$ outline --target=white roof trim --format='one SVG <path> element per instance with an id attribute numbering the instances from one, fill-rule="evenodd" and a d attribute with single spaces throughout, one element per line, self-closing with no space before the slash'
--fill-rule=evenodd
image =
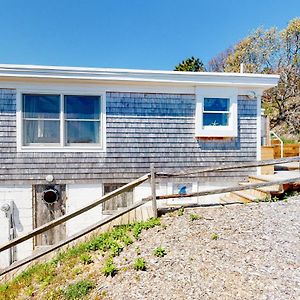
<path id="1" fill-rule="evenodd" d="M 98 68 L 69 67 L 53 66 L 23 65 L 5 64 L 0 64 L 0 80 L 3 79 L 7 80 L 33 78 L 40 79 L 66 79 L 96 81 L 139 82 L 168 83 L 190 85 L 220 85 L 243 86 L 249 86 L 261 88 L 269 88 L 274 86 L 278 83 L 279 75 L 254 74 L 244 73 L 228 73 L 206 72 L 187 72 L 171 71 L 149 70 L 120 69 Z"/>

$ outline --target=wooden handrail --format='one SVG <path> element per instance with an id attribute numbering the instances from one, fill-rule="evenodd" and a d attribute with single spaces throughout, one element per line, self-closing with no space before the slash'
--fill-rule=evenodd
<path id="1" fill-rule="evenodd" d="M 251 167 L 256 167 L 272 165 L 281 164 L 300 161 L 300 156 L 297 156 L 293 157 L 277 159 L 265 160 L 251 162 L 243 163 L 239 163 L 224 165 L 224 164 L 217 167 L 212 167 L 199 169 L 195 169 L 190 171 L 182 171 L 174 173 L 168 173 L 160 172 L 156 173 L 157 178 L 158 177 L 177 177 L 190 175 L 194 175 L 202 173 L 207 173 L 209 172 L 220 171 L 238 169 L 242 168 Z"/>
<path id="2" fill-rule="evenodd" d="M 205 196 L 209 195 L 225 193 L 229 192 L 246 190 L 277 185 L 285 184 L 289 183 L 300 182 L 300 177 L 295 177 L 297 178 L 291 178 L 282 180 L 278 180 L 270 182 L 257 183 L 246 185 L 239 185 L 231 187 L 223 188 L 216 189 L 212 190 L 197 192 L 186 194 L 176 194 L 166 195 L 156 196 L 156 199 L 159 200 L 177 198 L 184 198 L 200 196 Z M 149 201 L 152 197 L 149 197 L 145 199 Z"/>
<path id="3" fill-rule="evenodd" d="M 85 206 L 80 209 L 70 213 L 66 214 L 35 229 L 26 234 L 16 238 L 0 246 L 0 252 L 1 252 L 10 248 L 35 236 L 50 229 L 67 221 L 89 210 L 110 199 L 114 197 L 135 187 L 149 179 L 150 174 L 149 173 L 119 188 L 111 192 L 106 194 L 99 199 Z"/>
<path id="4" fill-rule="evenodd" d="M 108 223 L 138 207 L 146 203 L 146 199 L 141 201 L 137 202 L 130 206 L 120 211 L 115 214 L 104 219 L 90 226 L 60 242 L 47 248 L 32 255 L 22 260 L 16 262 L 6 268 L 0 270 L 0 276 L 1 276 L 13 270 L 33 261 L 34 260 L 43 256 L 75 240 Z"/>

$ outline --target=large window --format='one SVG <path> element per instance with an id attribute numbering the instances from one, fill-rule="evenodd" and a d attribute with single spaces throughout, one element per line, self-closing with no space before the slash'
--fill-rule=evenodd
<path id="1" fill-rule="evenodd" d="M 237 94 L 233 91 L 229 90 L 225 89 L 207 90 L 199 90 L 197 94 L 197 99 L 195 121 L 195 133 L 196 137 L 233 137 L 237 136 Z"/>
<path id="2" fill-rule="evenodd" d="M 55 148 L 98 147 L 102 147 L 101 112 L 102 101 L 101 96 L 87 95 L 55 94 L 22 94 L 22 145 L 28 148 L 33 147 L 51 147 Z"/>

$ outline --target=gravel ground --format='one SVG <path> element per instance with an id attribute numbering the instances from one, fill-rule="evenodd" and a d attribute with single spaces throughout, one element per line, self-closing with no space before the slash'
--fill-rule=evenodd
<path id="1" fill-rule="evenodd" d="M 177 216 L 178 212 L 169 214 L 162 217 L 162 223 L 166 225 L 143 232 L 140 239 L 113 260 L 120 270 L 116 276 L 98 284 L 97 294 L 106 294 L 107 299 L 212 299 L 300 299 L 300 198 L 290 198 L 287 202 L 265 203 L 191 209 L 186 209 L 183 216 Z M 132 266 L 134 261 L 138 256 L 145 259 L 147 266 L 147 271 L 135 271 Z M 161 258 L 154 256 L 153 251 L 158 246 L 165 248 L 167 255 Z M 192 221 L 190 217 L 192 213 L 201 215 L 201 219 Z M 218 239 L 212 239 L 213 233 Z"/>

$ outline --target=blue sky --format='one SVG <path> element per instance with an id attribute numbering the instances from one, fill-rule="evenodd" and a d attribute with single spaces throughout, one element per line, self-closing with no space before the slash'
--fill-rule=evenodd
<path id="1" fill-rule="evenodd" d="M 212 0 L 208 1 L 194 0 L 16 0 L 0 0 L 0 34 L 1 38 L 0 57 L 0 63 L 57 65 L 124 68 L 172 70 L 177 63 L 192 55 L 198 57 L 207 63 L 209 59 L 244 37 L 256 28 L 260 26 L 267 28 L 274 26 L 280 29 L 284 28 L 289 20 L 300 15 L 300 0 Z"/>

